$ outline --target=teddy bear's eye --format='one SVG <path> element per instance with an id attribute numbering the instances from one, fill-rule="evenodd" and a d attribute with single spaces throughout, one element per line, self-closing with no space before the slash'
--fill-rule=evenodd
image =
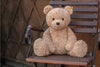
<path id="1" fill-rule="evenodd" d="M 52 20 L 55 20 L 55 18 L 52 18 Z"/>
<path id="2" fill-rule="evenodd" d="M 64 18 L 61 19 L 64 20 Z"/>

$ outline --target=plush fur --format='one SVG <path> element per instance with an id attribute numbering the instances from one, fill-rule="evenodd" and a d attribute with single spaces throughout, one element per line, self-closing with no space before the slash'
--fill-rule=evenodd
<path id="1" fill-rule="evenodd" d="M 70 22 L 71 17 L 70 19 L 70 17 L 73 12 L 73 8 L 69 6 L 65 6 L 65 8 L 52 8 L 52 6 L 48 5 L 44 8 L 44 14 L 46 14 L 46 20 L 47 24 L 49 27 L 44 33 L 42 38 L 37 39 L 34 43 L 33 45 L 34 51 L 34 53 L 38 56 L 47 56 L 53 54 L 69 54 L 70 56 L 79 57 L 84 57 L 86 55 L 87 51 L 87 44 L 82 40 L 77 40 L 76 36 L 75 35 L 68 25 Z"/>

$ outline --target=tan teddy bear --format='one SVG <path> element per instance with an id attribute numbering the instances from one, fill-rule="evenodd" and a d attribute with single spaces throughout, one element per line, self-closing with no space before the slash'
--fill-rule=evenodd
<path id="1" fill-rule="evenodd" d="M 84 57 L 86 55 L 87 51 L 87 44 L 82 40 L 77 40 L 77 39 L 75 35 L 72 30 L 68 27 L 68 23 L 69 24 L 71 19 L 70 17 L 73 12 L 73 8 L 69 6 L 65 6 L 65 8 L 53 8 L 52 6 L 48 5 L 44 8 L 44 12 L 46 15 L 46 20 L 47 24 L 49 27 L 44 33 L 42 38 L 40 38 L 35 41 L 33 46 L 34 52 L 37 56 L 45 56 L 53 54 L 69 54 L 70 56 L 79 57 Z"/>

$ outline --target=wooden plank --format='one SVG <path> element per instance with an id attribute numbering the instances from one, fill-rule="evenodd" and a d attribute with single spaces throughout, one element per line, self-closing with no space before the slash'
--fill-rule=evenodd
<path id="1" fill-rule="evenodd" d="M 36 9 L 34 9 L 34 11 L 32 13 L 29 23 L 30 24 L 38 27 L 41 28 L 40 23 L 40 19 L 38 13 Z"/>
<path id="2" fill-rule="evenodd" d="M 35 7 L 37 7 L 37 10 L 39 15 L 41 19 L 40 18 L 40 23 L 42 26 L 43 22 L 44 18 L 45 18 L 45 14 L 43 12 L 44 7 L 48 4 L 49 4 L 50 1 L 48 0 L 38 0 L 37 2 L 36 0 Z M 42 4 L 42 2 L 43 2 L 43 3 Z"/>
<path id="3" fill-rule="evenodd" d="M 91 57 L 77 58 L 65 55 L 50 55 L 52 56 L 41 57 L 37 57 L 37 56 L 26 58 L 26 61 L 30 62 L 34 62 L 47 63 L 58 64 L 71 65 L 76 65 L 87 66 L 87 65 L 92 59 L 92 57 Z"/>
<path id="4" fill-rule="evenodd" d="M 2 36 L 3 40 L 7 41 L 7 40 L 9 36 L 9 31 L 11 31 L 12 27 L 13 22 L 14 24 L 15 17 L 19 9 L 20 0 L 15 1 L 17 0 L 9 0 L 9 2 L 7 1 L 3 1 L 2 6 L 4 7 L 4 11 L 2 13 L 2 23 L 3 21 L 2 25 L 3 29 L 2 27 L 3 32 L 1 32 L 5 35 Z"/>
<path id="5" fill-rule="evenodd" d="M 22 8 L 21 9 L 23 10 L 23 14 L 24 14 L 26 19 L 28 20 L 29 17 L 33 8 L 34 8 L 33 2 L 30 0 L 22 0 L 21 6 Z"/>
<path id="6" fill-rule="evenodd" d="M 79 33 L 97 33 L 97 30 L 92 28 L 71 28 L 74 32 Z"/>
<path id="7" fill-rule="evenodd" d="M 98 18 L 97 14 L 73 14 L 72 13 L 71 18 L 76 19 L 97 19 Z"/>
<path id="8" fill-rule="evenodd" d="M 98 7 L 75 7 L 74 6 L 73 11 L 78 12 L 98 12 Z"/>
<path id="9" fill-rule="evenodd" d="M 50 4 L 53 5 L 87 5 L 89 6 L 94 5 L 92 6 L 98 5 L 98 1 L 50 1 Z"/>
<path id="10" fill-rule="evenodd" d="M 7 46 L 5 52 L 5 56 L 8 57 L 15 58 L 16 55 L 19 50 L 18 51 L 19 47 L 19 44 L 10 42 L 6 44 L 8 45 Z"/>
<path id="11" fill-rule="evenodd" d="M 74 7 L 73 10 L 75 12 L 98 12 L 98 7 Z"/>
<path id="12" fill-rule="evenodd" d="M 90 28 L 70 28 L 74 31 L 72 32 L 81 33 L 97 33 L 96 29 Z M 33 26 L 31 29 L 36 31 L 40 31 L 43 32 L 45 30 L 37 28 Z"/>
<path id="13" fill-rule="evenodd" d="M 70 21 L 72 22 L 68 25 L 72 25 L 85 26 L 97 26 L 97 21 Z"/>

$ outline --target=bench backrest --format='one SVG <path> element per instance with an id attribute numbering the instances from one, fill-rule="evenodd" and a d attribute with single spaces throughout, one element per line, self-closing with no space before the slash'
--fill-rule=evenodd
<path id="1" fill-rule="evenodd" d="M 57 7 L 60 5 L 62 7 L 66 6 L 67 5 L 73 6 L 74 7 L 73 10 L 74 12 L 71 16 L 72 20 L 70 24 L 70 26 L 77 26 L 77 28 L 73 28 L 71 29 L 75 32 L 82 33 L 96 33 L 97 29 L 96 31 L 97 22 L 98 14 L 97 16 L 98 10 L 98 1 L 50 1 L 50 5 L 52 5 L 54 7 L 58 6 Z M 84 26 L 84 28 L 78 28 L 80 25 L 81 27 Z M 87 26 L 91 28 L 86 28 Z"/>
<path id="2" fill-rule="evenodd" d="M 95 37 L 95 33 L 97 33 L 97 29 L 96 30 L 98 15 L 98 1 L 50 1 L 50 5 L 52 5 L 54 7 L 58 6 L 56 7 L 60 6 L 58 7 L 63 7 L 67 5 L 73 6 L 74 7 L 73 11 L 74 9 L 74 14 L 71 15 L 71 20 L 72 20 L 70 24 L 69 24 L 74 32 L 81 33 L 92 33 L 93 35 L 92 52 L 90 52 L 90 55 L 91 57 L 94 51 L 94 45 L 95 41 L 94 43 L 95 39 L 94 41 Z M 41 32 L 45 31 L 43 29 L 39 29 L 33 26 L 31 26 L 29 25 L 26 32 L 26 36 L 25 36 L 27 40 L 28 33 L 30 29 L 37 31 L 41 31 Z M 98 30 L 99 33 L 100 31 L 100 30 Z"/>

